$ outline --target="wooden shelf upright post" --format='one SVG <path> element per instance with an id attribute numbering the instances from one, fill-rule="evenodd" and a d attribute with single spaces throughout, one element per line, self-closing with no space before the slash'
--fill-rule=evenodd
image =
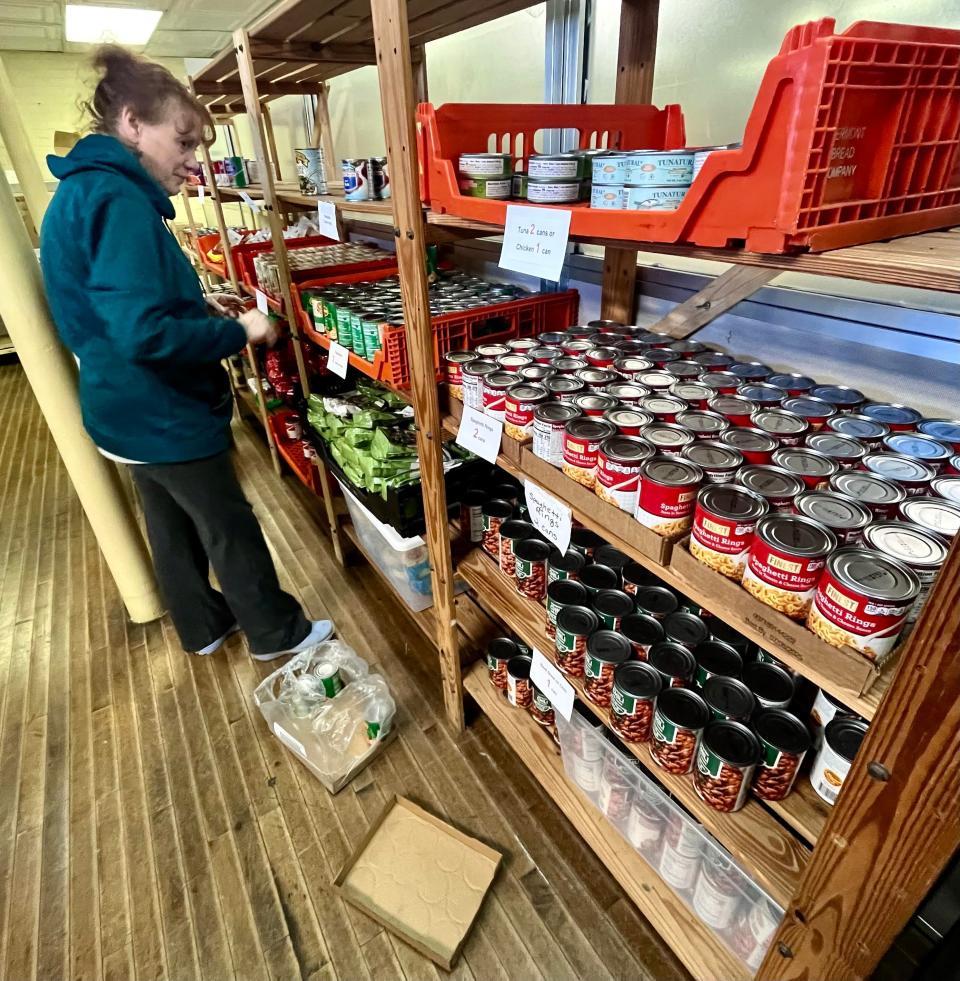
<path id="1" fill-rule="evenodd" d="M 437 637 L 444 699 L 448 720 L 457 731 L 464 729 L 461 675 L 453 593 L 454 572 L 449 538 L 442 451 L 442 427 L 437 398 L 436 372 L 425 260 L 425 228 L 419 195 L 417 153 L 414 124 L 416 104 L 405 0 L 373 0 L 372 14 L 387 153 L 391 177 L 395 237 L 411 370 L 411 388 L 418 429 L 417 434 L 437 628 Z"/>

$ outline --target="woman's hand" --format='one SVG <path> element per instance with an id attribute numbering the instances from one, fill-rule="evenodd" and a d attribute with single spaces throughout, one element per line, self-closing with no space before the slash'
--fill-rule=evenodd
<path id="1" fill-rule="evenodd" d="M 245 303 L 241 298 L 232 293 L 217 292 L 204 294 L 204 298 L 207 304 L 216 314 L 233 319 L 237 319 L 244 309 Z"/>
<path id="2" fill-rule="evenodd" d="M 237 319 L 246 332 L 248 343 L 256 345 L 262 343 L 273 346 L 277 339 L 277 330 L 272 321 L 257 309 L 251 309 L 240 314 Z"/>

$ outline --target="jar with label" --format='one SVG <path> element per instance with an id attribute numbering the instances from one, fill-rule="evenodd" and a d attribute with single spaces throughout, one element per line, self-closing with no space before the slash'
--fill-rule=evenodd
<path id="1" fill-rule="evenodd" d="M 678 813 L 672 812 L 667 819 L 663 837 L 663 842 L 659 865 L 659 872 L 664 881 L 679 894 L 683 895 L 694 885 L 699 869 L 704 846 L 704 840 L 691 821 L 682 817 Z"/>
<path id="2" fill-rule="evenodd" d="M 538 603 L 544 602 L 546 595 L 546 565 L 550 550 L 549 544 L 538 539 L 530 538 L 516 542 L 514 546 L 514 556 L 515 582 L 517 590 L 520 594 Z"/>
<path id="3" fill-rule="evenodd" d="M 630 659 L 632 651 L 629 643 L 624 636 L 612 630 L 600 629 L 592 633 L 587 639 L 584 669 L 584 694 L 589 701 L 602 708 L 609 708 L 611 703 L 614 673 L 617 667 Z"/>
<path id="4" fill-rule="evenodd" d="M 530 676 L 532 660 L 530 656 L 520 654 L 510 659 L 507 664 L 507 698 L 511 705 L 520 708 L 528 708 L 532 702 L 532 685 L 530 681 Z"/>
<path id="5" fill-rule="evenodd" d="M 565 607 L 557 614 L 555 642 L 557 667 L 566 675 L 578 678 L 583 676 L 588 639 L 599 627 L 599 620 L 590 608 L 582 607 Z"/>
<path id="6" fill-rule="evenodd" d="M 650 738 L 656 698 L 662 689 L 662 679 L 658 672 L 647 664 L 632 661 L 628 661 L 616 667 L 613 678 L 610 719 L 611 728 L 626 742 L 633 743 L 647 742 Z"/>
<path id="7" fill-rule="evenodd" d="M 664 629 L 662 623 L 655 618 L 647 614 L 634 613 L 622 618 L 619 629 L 631 644 L 634 658 L 647 662 L 650 649 L 664 640 Z"/>
<path id="8" fill-rule="evenodd" d="M 508 685 L 508 662 L 518 654 L 518 648 L 514 641 L 504 636 L 491 641 L 487 649 L 486 659 L 490 681 L 494 687 L 506 692 Z"/>
<path id="9" fill-rule="evenodd" d="M 828 804 L 834 804 L 867 731 L 867 725 L 864 721 L 848 716 L 837 716 L 825 727 L 823 741 L 810 772 L 810 781 L 816 793 Z"/>
<path id="10" fill-rule="evenodd" d="M 693 909 L 702 922 L 716 931 L 726 930 L 731 924 L 743 896 L 744 879 L 742 874 L 730 859 L 713 849 L 706 848 L 701 861 L 699 873 L 694 889 L 692 900 Z"/>
<path id="11" fill-rule="evenodd" d="M 702 734 L 710 715 L 709 710 L 701 697 L 694 692 L 683 688 L 665 688 L 657 698 L 652 727 L 651 756 L 655 763 L 672 774 L 681 775 L 689 773 L 693 768 Z"/>
<path id="12" fill-rule="evenodd" d="M 532 430 L 533 434 L 533 454 L 560 468 L 563 463 L 563 448 L 566 425 L 581 415 L 580 411 L 575 405 L 552 402 L 535 405 Z"/>
<path id="13" fill-rule="evenodd" d="M 754 772 L 761 756 L 760 744 L 755 734 L 742 723 L 725 719 L 712 721 L 706 726 L 698 750 L 694 778 L 694 786 L 698 796 L 713 809 L 725 813 L 741 810 L 747 801 Z"/>
<path id="14" fill-rule="evenodd" d="M 548 584 L 546 600 L 546 634 L 555 641 L 557 618 L 561 610 L 566 607 L 585 607 L 589 608 L 590 598 L 586 589 L 580 582 L 573 580 L 557 580 Z"/>
<path id="15" fill-rule="evenodd" d="M 811 746 L 811 737 L 806 727 L 796 716 L 781 710 L 768 710 L 761 713 L 755 721 L 754 730 L 760 742 L 761 748 L 760 766 L 756 770 L 752 789 L 755 796 L 768 801 L 779 801 L 785 799 L 791 791 L 804 759 Z"/>

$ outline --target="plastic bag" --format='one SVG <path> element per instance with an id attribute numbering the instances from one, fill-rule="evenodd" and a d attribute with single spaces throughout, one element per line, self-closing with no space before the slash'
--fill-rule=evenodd
<path id="1" fill-rule="evenodd" d="M 319 769 L 331 778 L 335 778 L 368 752 L 371 746 L 389 733 L 396 707 L 385 680 L 379 675 L 370 675 L 347 686 L 334 698 L 326 700 L 319 708 L 313 719 L 312 726 L 318 750 L 318 758 L 315 762 Z"/>

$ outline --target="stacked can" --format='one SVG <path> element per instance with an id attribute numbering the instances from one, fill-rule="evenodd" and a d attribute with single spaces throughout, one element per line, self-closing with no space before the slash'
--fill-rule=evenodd
<path id="1" fill-rule="evenodd" d="M 345 200 L 350 201 L 385 200 L 391 197 L 388 163 L 386 157 L 376 157 L 372 158 L 344 158 L 341 162 L 341 167 Z"/>
<path id="2" fill-rule="evenodd" d="M 486 153 L 475 154 L 463 154 L 459 157 L 458 180 L 461 193 L 467 196 L 497 200 L 508 200 L 512 193 L 513 162 L 510 154 Z"/>
<path id="3" fill-rule="evenodd" d="M 593 208 L 619 210 L 674 211 L 680 206 L 693 179 L 694 153 L 690 150 L 679 149 L 668 151 L 648 150 L 613 152 L 595 157 L 592 162 L 592 191 L 590 201 Z"/>

